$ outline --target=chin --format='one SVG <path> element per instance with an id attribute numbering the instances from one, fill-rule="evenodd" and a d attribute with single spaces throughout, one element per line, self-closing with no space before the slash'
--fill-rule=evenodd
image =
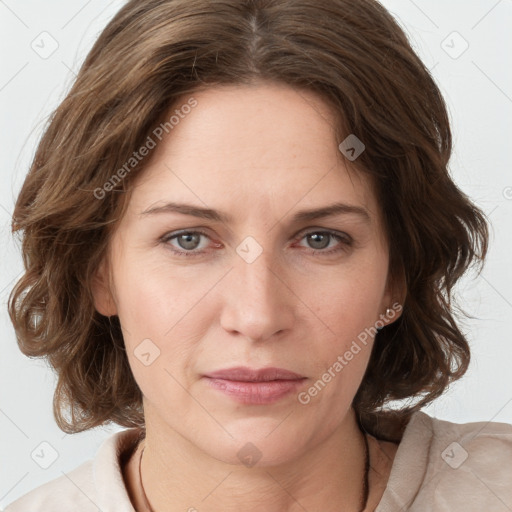
<path id="1" fill-rule="evenodd" d="M 219 431 L 206 434 L 195 444 L 207 454 L 213 458 L 227 464 L 250 468 L 255 467 L 268 467 L 287 463 L 299 456 L 301 452 L 307 450 L 307 446 L 300 444 L 307 442 L 303 432 L 295 431 L 290 433 L 290 425 L 286 428 L 282 428 L 287 420 L 283 421 L 281 417 L 278 421 L 265 418 L 249 420 L 245 418 L 242 426 L 239 421 L 235 424 L 223 423 L 226 429 L 233 437 L 229 437 L 227 433 Z M 205 443 L 206 438 L 210 441 Z"/>

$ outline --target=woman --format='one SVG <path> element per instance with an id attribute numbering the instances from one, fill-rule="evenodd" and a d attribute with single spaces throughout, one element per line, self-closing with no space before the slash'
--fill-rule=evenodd
<path id="1" fill-rule="evenodd" d="M 10 295 L 9 310 L 23 353 L 48 358 L 59 376 L 53 409 L 59 426 L 70 434 L 112 422 L 128 428 L 108 438 L 94 458 L 67 474 L 28 493 L 7 508 L 9 512 L 47 510 L 188 511 L 396 511 L 508 510 L 512 505 L 512 426 L 496 423 L 455 424 L 431 418 L 420 410 L 464 374 L 469 362 L 469 345 L 454 320 L 450 301 L 454 284 L 472 264 L 484 261 L 489 236 L 484 214 L 455 186 L 447 170 L 452 145 L 446 107 L 437 87 L 392 17 L 374 0 L 139 0 L 128 2 L 103 31 L 84 63 L 73 87 L 55 113 L 41 141 L 13 214 L 13 231 L 22 230 L 26 272 Z M 398 399 L 409 404 L 397 410 L 387 407 Z"/>

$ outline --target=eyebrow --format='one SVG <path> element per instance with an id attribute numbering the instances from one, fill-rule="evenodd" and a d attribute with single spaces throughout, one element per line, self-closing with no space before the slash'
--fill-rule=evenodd
<path id="1" fill-rule="evenodd" d="M 149 208 L 140 213 L 140 216 L 144 217 L 157 214 L 172 213 L 177 213 L 214 221 L 229 223 L 233 221 L 233 216 L 213 209 L 199 207 L 185 203 L 167 202 L 166 204 Z M 363 207 L 341 203 L 336 203 L 320 208 L 300 210 L 292 217 L 292 222 L 305 222 L 336 215 L 357 215 L 367 223 L 371 223 L 371 218 L 368 210 Z"/>

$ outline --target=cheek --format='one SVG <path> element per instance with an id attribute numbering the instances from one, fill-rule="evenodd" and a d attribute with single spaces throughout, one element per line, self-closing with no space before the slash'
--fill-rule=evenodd
<path id="1" fill-rule="evenodd" d="M 367 251 L 370 253 L 353 259 L 349 264 L 331 267 L 327 273 L 316 273 L 314 284 L 310 279 L 305 280 L 299 290 L 298 294 L 315 315 L 319 323 L 323 323 L 330 334 L 346 341 L 348 337 L 355 336 L 364 329 L 374 325 L 380 316 L 385 292 L 387 275 L 387 261 L 385 254 L 381 254 L 376 251 Z"/>
<path id="2" fill-rule="evenodd" d="M 311 355 L 317 378 L 321 380 L 317 387 L 322 390 L 325 383 L 326 392 L 321 393 L 326 397 L 341 394 L 348 400 L 355 394 L 367 366 L 375 334 L 375 324 L 380 315 L 386 282 L 387 261 L 384 255 L 375 253 L 373 258 L 361 258 L 350 266 L 333 267 L 328 276 L 317 276 L 316 285 L 302 286 L 298 294 L 313 313 L 308 328 L 316 342 Z"/>
<path id="3" fill-rule="evenodd" d="M 165 265 L 125 258 L 116 268 L 116 291 L 119 316 L 130 365 L 135 377 L 141 388 L 169 380 L 169 375 L 166 370 L 177 376 L 186 374 L 198 350 L 198 345 L 205 334 L 211 320 L 212 312 L 207 300 L 203 300 L 208 291 L 219 278 L 211 274 L 203 280 L 197 275 L 192 277 L 185 275 L 178 269 Z"/>
<path id="4" fill-rule="evenodd" d="M 324 294 L 309 298 L 321 306 L 309 329 L 315 342 L 314 347 L 308 348 L 310 364 L 313 369 L 310 386 L 298 396 L 299 403 L 314 409 L 318 415 L 326 418 L 323 428 L 327 429 L 334 428 L 345 414 L 359 388 L 369 361 L 375 333 L 372 328 L 379 314 L 380 291 L 373 288 L 371 279 L 358 281 L 351 278 L 324 288 Z"/>
<path id="5" fill-rule="evenodd" d="M 158 335 L 172 327 L 173 311 L 180 302 L 173 294 L 177 293 L 175 288 L 172 292 L 170 286 L 163 280 L 157 280 L 154 275 L 146 272 L 138 273 L 132 269 L 119 270 L 123 273 L 117 282 L 122 283 L 118 287 L 118 310 L 122 325 L 130 333 L 132 338 L 153 336 Z M 133 338 L 132 342 L 137 341 Z"/>
<path id="6" fill-rule="evenodd" d="M 150 258 L 138 257 L 136 251 L 132 251 L 134 255 L 125 258 L 116 268 L 116 281 L 117 301 L 119 313 L 122 323 L 131 334 L 146 337 L 150 335 L 162 338 L 193 308 L 199 296 L 204 295 L 208 283 L 203 283 L 197 275 L 192 277 L 185 275 L 179 267 L 175 267 Z"/>
<path id="7" fill-rule="evenodd" d="M 118 288 L 119 294 L 118 311 L 129 363 L 135 379 L 144 396 L 151 402 L 186 409 L 185 395 L 179 383 L 186 385 L 186 375 L 189 370 L 194 353 L 196 342 L 201 337 L 197 335 L 201 328 L 197 323 L 187 321 L 187 312 L 193 308 L 194 294 L 185 287 L 181 287 L 178 279 L 163 279 L 161 273 L 153 269 L 138 273 L 125 267 L 121 270 L 125 277 Z"/>

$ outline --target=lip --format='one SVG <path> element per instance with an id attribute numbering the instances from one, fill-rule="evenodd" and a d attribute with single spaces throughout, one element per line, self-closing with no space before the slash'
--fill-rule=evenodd
<path id="1" fill-rule="evenodd" d="M 206 374 L 205 376 L 210 378 L 246 382 L 265 382 L 277 380 L 296 380 L 303 379 L 303 376 L 291 371 L 285 369 L 274 367 L 269 367 L 258 369 L 253 369 L 243 366 L 235 367 L 216 371 Z"/>
<path id="2" fill-rule="evenodd" d="M 204 377 L 210 386 L 242 404 L 251 405 L 261 405 L 274 403 L 299 388 L 306 378 L 294 372 L 280 368 L 271 367 L 260 369 L 253 369 L 246 367 L 237 367 L 208 373 Z"/>

